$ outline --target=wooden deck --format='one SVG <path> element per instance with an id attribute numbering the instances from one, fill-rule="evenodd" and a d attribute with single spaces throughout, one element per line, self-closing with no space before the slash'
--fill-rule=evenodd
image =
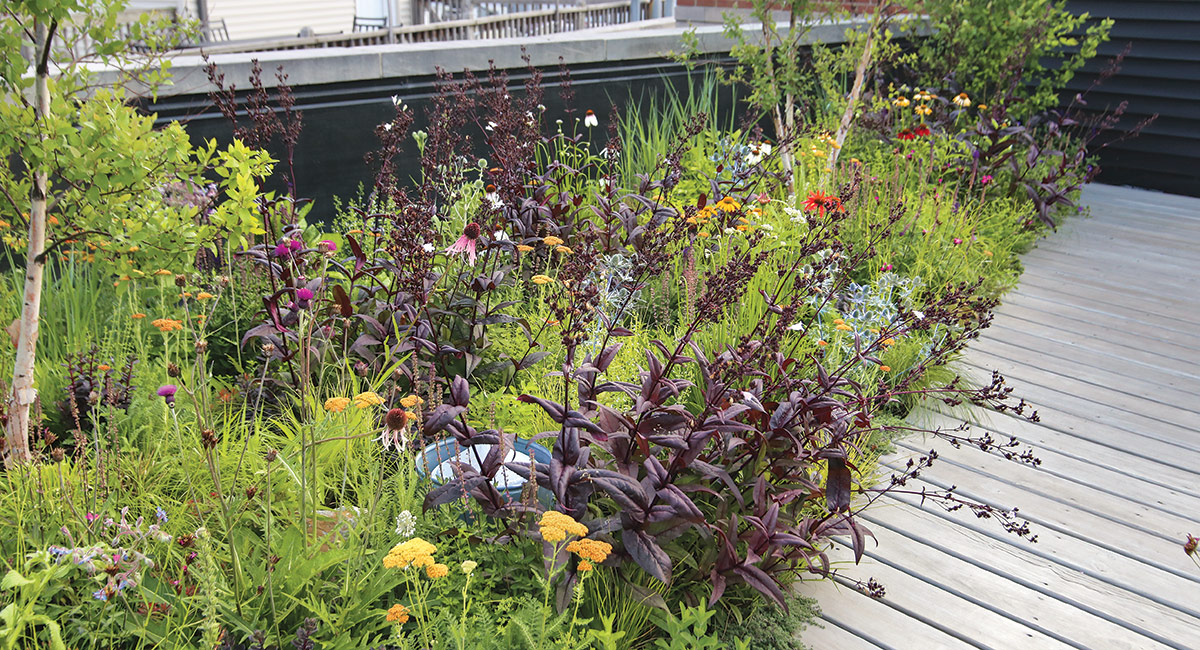
<path id="1" fill-rule="evenodd" d="M 976 431 L 991 430 L 1000 441 L 1014 436 L 1035 448 L 1041 467 L 1022 466 L 976 449 L 955 450 L 938 440 L 903 441 L 884 464 L 894 467 L 930 448 L 946 453 L 922 479 L 929 488 L 960 487 L 959 494 L 1002 507 L 1018 507 L 1038 536 L 1034 545 L 1005 532 L 995 523 L 902 497 L 886 499 L 863 517 L 880 542 L 851 573 L 862 580 L 872 576 L 886 586 L 886 596 L 878 601 L 837 583 L 818 583 L 804 590 L 820 600 L 823 628 L 806 629 L 801 639 L 814 650 L 973 648 L 984 649 L 1200 649 L 1200 571 L 1181 548 L 1187 533 L 1200 534 L 1200 219 L 1200 199 L 1096 185 L 1083 195 L 1094 217 L 1072 219 L 1028 254 L 1020 286 L 1006 296 L 993 325 L 964 357 L 962 373 L 983 379 L 994 368 L 1003 372 L 1016 393 L 1036 405 L 1042 421 L 1036 424 L 981 409 L 949 415 L 931 411 L 913 414 L 921 422 L 953 426 L 966 418 Z M 850 558 L 845 548 L 837 548 L 838 559 Z"/>

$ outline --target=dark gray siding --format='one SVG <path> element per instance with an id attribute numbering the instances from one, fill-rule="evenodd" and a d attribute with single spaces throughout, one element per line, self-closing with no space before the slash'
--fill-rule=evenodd
<path id="1" fill-rule="evenodd" d="M 1160 117 L 1137 138 L 1118 143 L 1101 152 L 1101 182 L 1131 185 L 1200 197 L 1200 0 L 1158 0 L 1150 1 L 1072 0 L 1068 5 L 1072 11 L 1098 17 L 1108 16 L 1114 19 L 1111 41 L 1102 47 L 1097 61 L 1093 61 L 1073 81 L 1062 99 L 1069 100 L 1073 94 L 1087 89 L 1095 80 L 1104 63 L 1130 46 L 1130 51 L 1119 74 L 1093 90 L 1088 97 L 1088 109 L 1113 109 L 1126 99 L 1129 103 L 1123 125 L 1130 126 L 1155 113 Z"/>

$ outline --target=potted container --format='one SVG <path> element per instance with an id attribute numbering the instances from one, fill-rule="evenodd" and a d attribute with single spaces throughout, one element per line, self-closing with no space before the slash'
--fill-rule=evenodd
<path id="1" fill-rule="evenodd" d="M 416 461 L 418 474 L 422 477 L 427 477 L 439 485 L 453 479 L 455 475 L 452 463 L 458 461 L 479 469 L 481 462 L 490 452 L 494 445 L 484 444 L 462 447 L 453 438 L 428 445 Z M 541 445 L 518 437 L 503 462 L 528 465 L 532 456 L 534 462 L 546 464 L 551 463 L 551 452 Z M 492 481 L 497 490 L 511 502 L 519 500 L 525 488 L 526 479 L 506 467 L 501 467 Z M 539 486 L 538 501 L 548 507 L 553 503 L 553 494 L 548 490 Z"/>

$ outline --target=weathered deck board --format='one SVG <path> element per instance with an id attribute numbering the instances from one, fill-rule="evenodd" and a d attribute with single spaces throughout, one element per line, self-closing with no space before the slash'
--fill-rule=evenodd
<path id="1" fill-rule="evenodd" d="M 913 438 L 899 442 L 895 453 L 883 460 L 886 473 L 926 450 L 938 450 L 940 460 L 907 487 L 916 491 L 957 486 L 959 494 L 1000 507 L 1018 507 L 1040 538 L 1034 545 L 968 513 L 948 513 L 910 493 L 887 497 L 863 516 L 881 544 L 847 574 L 882 581 L 888 593 L 876 601 L 846 587 L 819 585 L 807 590 L 820 598 L 826 629 L 806 632 L 804 639 L 813 649 L 868 648 L 1200 648 L 1200 571 L 1183 552 L 1184 535 L 1200 531 L 1200 347 L 1194 342 L 1200 327 L 1200 199 L 1096 185 L 1083 193 L 1094 217 L 1071 219 L 1024 258 L 1026 272 L 998 311 L 993 325 L 968 351 L 957 370 L 977 383 L 998 368 L 1041 415 L 1040 423 L 1005 414 L 933 404 L 912 414 L 914 422 L 951 429 L 966 420 L 974 433 L 990 432 L 999 442 L 1012 437 L 1033 447 L 1041 465 L 1019 464 L 976 448 L 954 449 L 942 440 Z M 847 549 L 837 546 L 833 557 L 846 559 Z"/>

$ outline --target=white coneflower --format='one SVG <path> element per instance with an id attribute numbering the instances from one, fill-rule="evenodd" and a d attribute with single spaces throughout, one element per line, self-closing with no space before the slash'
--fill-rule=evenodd
<path id="1" fill-rule="evenodd" d="M 493 209 L 498 209 L 504 206 L 504 202 L 500 198 L 495 185 L 490 184 L 486 186 L 485 199 Z"/>
<path id="2" fill-rule="evenodd" d="M 586 113 L 583 122 L 585 127 L 594 127 L 598 126 L 598 119 L 594 112 L 590 109 L 586 111 Z"/>

